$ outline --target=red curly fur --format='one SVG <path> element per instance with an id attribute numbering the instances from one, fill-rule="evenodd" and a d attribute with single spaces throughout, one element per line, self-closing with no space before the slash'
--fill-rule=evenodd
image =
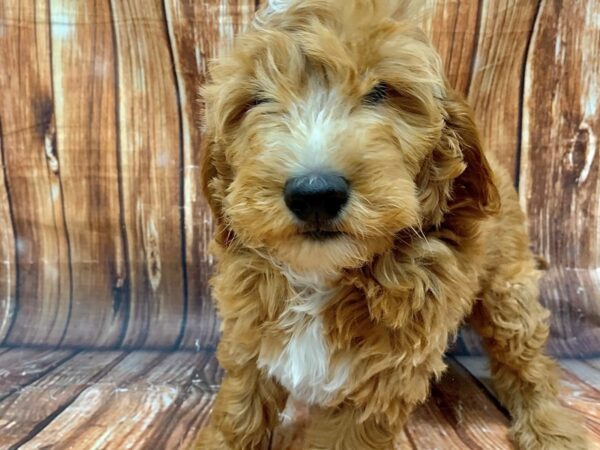
<path id="1" fill-rule="evenodd" d="M 260 14 L 253 30 L 238 39 L 231 53 L 211 66 L 211 82 L 202 90 L 206 105 L 203 175 L 205 190 L 218 226 L 212 249 L 220 262 L 212 283 L 223 327 L 218 357 L 227 374 L 216 401 L 210 423 L 199 438 L 198 449 L 258 449 L 277 422 L 288 395 L 285 367 L 276 366 L 293 337 L 306 331 L 318 318 L 326 351 L 331 386 L 303 386 L 294 392 L 311 400 L 313 420 L 307 438 L 306 448 L 346 450 L 389 449 L 413 407 L 427 398 L 430 382 L 445 370 L 443 355 L 461 323 L 469 317 L 490 351 L 493 378 L 500 398 L 512 414 L 514 441 L 523 449 L 584 449 L 585 444 L 579 424 L 556 400 L 557 377 L 554 363 L 542 353 L 548 332 L 547 313 L 537 301 L 538 272 L 528 246 L 525 221 L 508 174 L 484 155 L 468 104 L 446 84 L 438 54 L 413 23 L 409 2 L 396 0 L 282 0 L 286 7 Z M 283 185 L 293 171 L 307 164 L 302 151 L 307 144 L 324 146 L 319 157 L 351 180 L 352 196 L 337 227 L 342 238 L 314 243 L 302 234 L 282 202 Z M 306 287 L 295 279 L 318 279 L 317 294 L 325 293 L 316 313 L 308 313 L 302 302 Z M 381 80 L 390 88 L 381 104 L 364 104 L 365 95 Z M 301 123 L 314 115 L 313 127 L 322 127 L 316 140 L 310 141 Z"/>

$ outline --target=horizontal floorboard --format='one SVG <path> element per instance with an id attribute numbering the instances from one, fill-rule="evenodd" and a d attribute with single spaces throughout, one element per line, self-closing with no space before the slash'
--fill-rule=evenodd
<path id="1" fill-rule="evenodd" d="M 37 350 L 12 348 L 10 349 L 0 349 L 0 400 L 5 398 L 22 387 L 31 383 L 57 367 L 73 356 L 76 352 L 63 350 Z"/>
<path id="2" fill-rule="evenodd" d="M 93 449 L 130 449 L 143 450 L 188 448 L 208 417 L 222 374 L 213 355 L 209 353 L 179 352 L 171 353 L 147 351 L 123 352 L 70 352 L 12 349 L 6 352 L 0 349 L 0 392 L 5 394 L 0 404 L 0 448 L 19 448 L 27 450 L 46 448 L 81 450 Z M 497 450 L 512 449 L 507 436 L 508 418 L 491 393 L 485 360 L 481 358 L 461 358 L 458 363 L 449 359 L 449 371 L 433 388 L 430 400 L 415 411 L 398 439 L 397 450 L 460 450 L 477 448 Z M 583 361 L 566 360 L 563 365 L 563 402 L 585 416 L 586 425 L 594 441 L 600 442 L 600 372 L 597 360 Z M 289 405 L 283 416 L 283 423 L 273 437 L 271 450 L 301 450 L 303 432 L 309 420 L 307 407 L 299 405 Z"/>
<path id="3" fill-rule="evenodd" d="M 22 387 L 6 397 L 0 403 L 0 448 L 5 449 L 25 448 L 21 447 L 54 420 L 61 411 L 70 410 L 70 406 L 82 391 L 95 384 L 119 359 L 121 352 L 96 352 L 92 353 L 79 353 L 32 383 Z"/>
<path id="4" fill-rule="evenodd" d="M 171 353 L 140 351 L 131 353 L 94 384 L 84 389 L 68 409 L 64 410 L 46 427 L 25 445 L 21 446 L 22 450 L 43 448 L 98 449 L 131 449 L 184 448 L 183 444 L 191 442 L 193 430 L 198 428 L 207 414 L 215 391 L 217 367 L 213 358 L 206 355 L 187 352 Z"/>

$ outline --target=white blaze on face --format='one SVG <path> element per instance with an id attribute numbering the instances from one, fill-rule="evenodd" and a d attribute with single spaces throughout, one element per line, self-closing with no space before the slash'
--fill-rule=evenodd
<path id="1" fill-rule="evenodd" d="M 275 153 L 282 155 L 285 159 L 283 162 L 291 176 L 297 176 L 308 173 L 317 172 L 337 171 L 334 155 L 339 151 L 339 137 L 342 132 L 344 105 L 339 95 L 334 91 L 319 87 L 310 88 L 306 97 L 294 104 L 282 120 L 285 120 L 285 127 L 281 127 L 268 140 L 267 144 L 272 152 L 268 152 L 270 157 Z"/>

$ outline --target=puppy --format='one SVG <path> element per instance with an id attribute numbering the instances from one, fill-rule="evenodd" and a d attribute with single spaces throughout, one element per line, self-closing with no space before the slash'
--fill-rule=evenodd
<path id="1" fill-rule="evenodd" d="M 217 356 L 226 373 L 209 424 L 201 433 L 197 447 L 206 450 L 261 449 L 290 395 L 310 404 L 312 420 L 306 435 L 306 449 L 389 450 L 412 409 L 427 398 L 430 382 L 444 372 L 443 354 L 466 317 L 482 336 L 491 359 L 491 369 L 498 397 L 513 415 L 512 436 L 521 449 L 585 449 L 582 429 L 557 400 L 557 368 L 542 352 L 548 333 L 548 312 L 538 303 L 538 270 L 530 252 L 524 217 L 508 174 L 483 152 L 469 106 L 446 82 L 439 56 L 415 23 L 414 2 L 398 0 L 274 0 L 258 15 L 252 30 L 238 39 L 231 53 L 214 64 L 202 93 L 206 105 L 203 173 L 205 191 L 217 224 L 212 248 L 219 262 L 212 284 L 223 328 Z"/>

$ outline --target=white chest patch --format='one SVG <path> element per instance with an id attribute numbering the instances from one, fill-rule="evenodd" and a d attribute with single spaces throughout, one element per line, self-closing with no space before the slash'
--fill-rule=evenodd
<path id="1" fill-rule="evenodd" d="M 324 333 L 322 320 L 320 313 L 337 289 L 323 286 L 316 277 L 308 279 L 301 279 L 291 274 L 290 279 L 297 292 L 297 296 L 289 300 L 290 306 L 288 310 L 281 318 L 280 324 L 289 334 L 289 340 L 279 355 L 269 358 L 259 357 L 258 366 L 263 368 L 289 391 L 292 396 L 310 404 L 326 404 L 344 385 L 348 377 L 350 358 L 336 358 L 337 364 L 332 364 L 330 351 Z"/>

